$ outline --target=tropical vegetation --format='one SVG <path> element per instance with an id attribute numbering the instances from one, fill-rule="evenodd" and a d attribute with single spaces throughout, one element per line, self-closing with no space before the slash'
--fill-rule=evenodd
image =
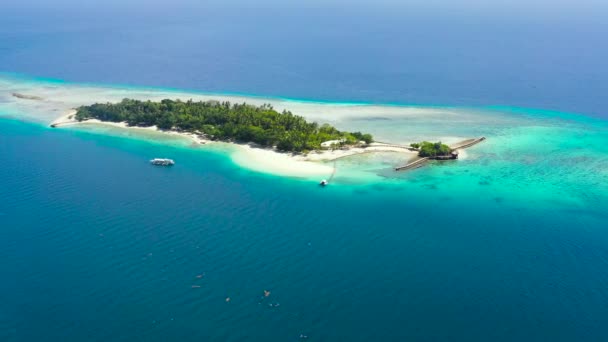
<path id="1" fill-rule="evenodd" d="M 80 121 L 94 118 L 102 121 L 125 122 L 130 126 L 156 126 L 160 129 L 181 131 L 201 134 L 213 140 L 225 141 L 252 142 L 265 147 L 276 147 L 279 151 L 302 152 L 322 149 L 322 143 L 328 141 L 338 141 L 332 146 L 356 145 L 361 143 L 368 144 L 373 141 L 373 136 L 359 132 L 343 132 L 328 124 L 319 125 L 315 122 L 308 122 L 302 117 L 287 111 L 278 112 L 269 104 L 258 106 L 247 104 L 233 104 L 229 102 L 207 101 L 183 101 L 166 99 L 158 102 L 124 99 L 118 103 L 98 103 L 86 106 L 82 106 L 77 109 L 76 119 Z"/>
<path id="2" fill-rule="evenodd" d="M 421 157 L 431 157 L 446 156 L 450 155 L 451 151 L 450 147 L 440 142 L 436 142 L 434 143 L 426 141 L 422 141 L 424 142 L 410 144 L 410 146 L 418 150 L 419 151 L 418 155 Z"/>

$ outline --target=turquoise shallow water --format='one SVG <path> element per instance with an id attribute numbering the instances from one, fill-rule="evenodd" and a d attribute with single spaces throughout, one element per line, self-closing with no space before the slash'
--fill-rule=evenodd
<path id="1" fill-rule="evenodd" d="M 144 139 L 77 130 L 53 130 L 40 125 L 0 118 L 0 221 L 0 271 L 8 279 L 0 284 L 0 339 L 4 341 L 101 341 L 298 340 L 301 333 L 313 340 L 390 341 L 419 340 L 508 341 L 517 340 L 605 340 L 608 336 L 608 239 L 607 123 L 579 116 L 520 109 L 500 108 L 485 112 L 492 124 L 446 126 L 447 131 L 493 133 L 488 141 L 468 151 L 466 159 L 400 174 L 390 173 L 393 157 L 381 156 L 340 160 L 335 183 L 324 189 L 307 180 L 281 178 L 240 169 L 223 153 L 194 149 L 179 141 L 158 143 Z M 160 155 L 175 158 L 179 165 L 170 169 L 149 167 L 147 159 Z M 373 128 L 390 135 L 379 119 Z M 264 289 L 272 294 L 262 299 Z"/>

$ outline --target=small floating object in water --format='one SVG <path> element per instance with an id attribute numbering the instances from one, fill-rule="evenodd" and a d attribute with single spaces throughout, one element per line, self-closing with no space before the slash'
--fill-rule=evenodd
<path id="1" fill-rule="evenodd" d="M 230 302 L 231 298 L 230 300 L 230 297 L 226 297 L 225 302 Z"/>
<path id="2" fill-rule="evenodd" d="M 192 285 L 192 288 L 199 288 L 202 286 L 198 285 Z"/>
<path id="3" fill-rule="evenodd" d="M 271 293 L 270 291 L 264 290 L 264 297 L 269 297 Z"/>
<path id="4" fill-rule="evenodd" d="M 306 335 L 302 334 L 298 337 L 301 339 L 306 339 L 309 337 Z"/>
<path id="5" fill-rule="evenodd" d="M 198 274 L 200 275 L 196 275 L 196 278 L 200 279 L 201 278 L 205 275 L 203 274 Z"/>
<path id="6" fill-rule="evenodd" d="M 153 165 L 162 166 L 172 166 L 175 164 L 174 160 L 170 159 L 160 158 L 155 158 L 151 160 L 150 159 L 150 163 Z"/>
<path id="7" fill-rule="evenodd" d="M 324 187 L 325 186 L 328 184 L 328 181 L 324 179 L 319 183 L 319 185 Z"/>

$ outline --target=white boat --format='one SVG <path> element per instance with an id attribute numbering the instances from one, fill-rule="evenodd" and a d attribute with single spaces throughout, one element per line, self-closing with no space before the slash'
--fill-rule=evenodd
<path id="1" fill-rule="evenodd" d="M 174 160 L 170 159 L 160 158 L 155 158 L 151 160 L 150 159 L 150 163 L 153 165 L 162 166 L 171 166 L 175 164 Z"/>

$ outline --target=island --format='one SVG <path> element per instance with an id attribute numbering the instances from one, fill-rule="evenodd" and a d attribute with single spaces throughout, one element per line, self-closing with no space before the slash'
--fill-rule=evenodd
<path id="1" fill-rule="evenodd" d="M 44 100 L 42 97 L 33 95 L 28 95 L 15 92 L 13 92 L 12 95 L 13 96 L 20 99 L 33 100 L 38 100 L 36 101 Z"/>
<path id="2" fill-rule="evenodd" d="M 159 102 L 135 100 L 127 98 L 118 103 L 98 103 L 78 107 L 74 118 L 79 122 L 91 119 L 95 119 L 106 122 L 123 122 L 132 127 L 156 127 L 162 130 L 183 132 L 201 135 L 210 140 L 229 142 L 254 143 L 262 147 L 270 147 L 282 152 L 306 152 L 343 147 L 365 146 L 373 142 L 372 134 L 340 131 L 328 124 L 319 125 L 315 122 L 308 122 L 302 117 L 285 110 L 279 113 L 269 104 L 258 106 L 248 104 L 213 101 L 187 101 L 164 99 Z"/>
<path id="3" fill-rule="evenodd" d="M 479 138 L 474 138 L 465 140 L 451 146 L 438 142 L 433 143 L 431 142 L 425 141 L 418 143 L 411 143 L 410 148 L 414 151 L 418 151 L 418 158 L 411 161 L 404 165 L 395 167 L 395 171 L 401 171 L 413 169 L 421 167 L 430 160 L 454 160 L 459 158 L 459 150 L 473 146 L 485 140 L 485 136 Z"/>
<path id="4" fill-rule="evenodd" d="M 404 163 L 393 168 L 397 171 L 419 168 L 431 160 L 459 159 L 459 151 L 483 141 L 485 137 L 468 139 L 449 146 L 440 142 L 423 141 L 406 145 L 392 142 L 377 142 L 370 133 L 341 131 L 329 124 L 319 124 L 313 120 L 307 121 L 304 116 L 296 115 L 286 109 L 277 112 L 271 104 L 230 101 L 218 101 L 208 97 L 198 100 L 174 100 L 163 97 L 152 99 L 135 99 L 125 98 L 111 102 L 99 102 L 77 106 L 51 123 L 51 127 L 61 127 L 76 124 L 100 124 L 135 130 L 152 130 L 191 138 L 195 147 L 214 142 L 227 144 L 231 159 L 240 165 L 253 170 L 291 176 L 329 176 L 328 182 L 336 172 L 336 161 L 342 158 L 369 153 L 401 153 Z"/>
<path id="5" fill-rule="evenodd" d="M 412 148 L 418 151 L 418 157 L 425 157 L 431 159 L 436 159 L 440 160 L 447 159 L 457 159 L 458 154 L 456 150 L 453 149 L 449 146 L 440 142 L 436 142 L 434 143 L 426 141 L 421 142 L 409 144 Z"/>

